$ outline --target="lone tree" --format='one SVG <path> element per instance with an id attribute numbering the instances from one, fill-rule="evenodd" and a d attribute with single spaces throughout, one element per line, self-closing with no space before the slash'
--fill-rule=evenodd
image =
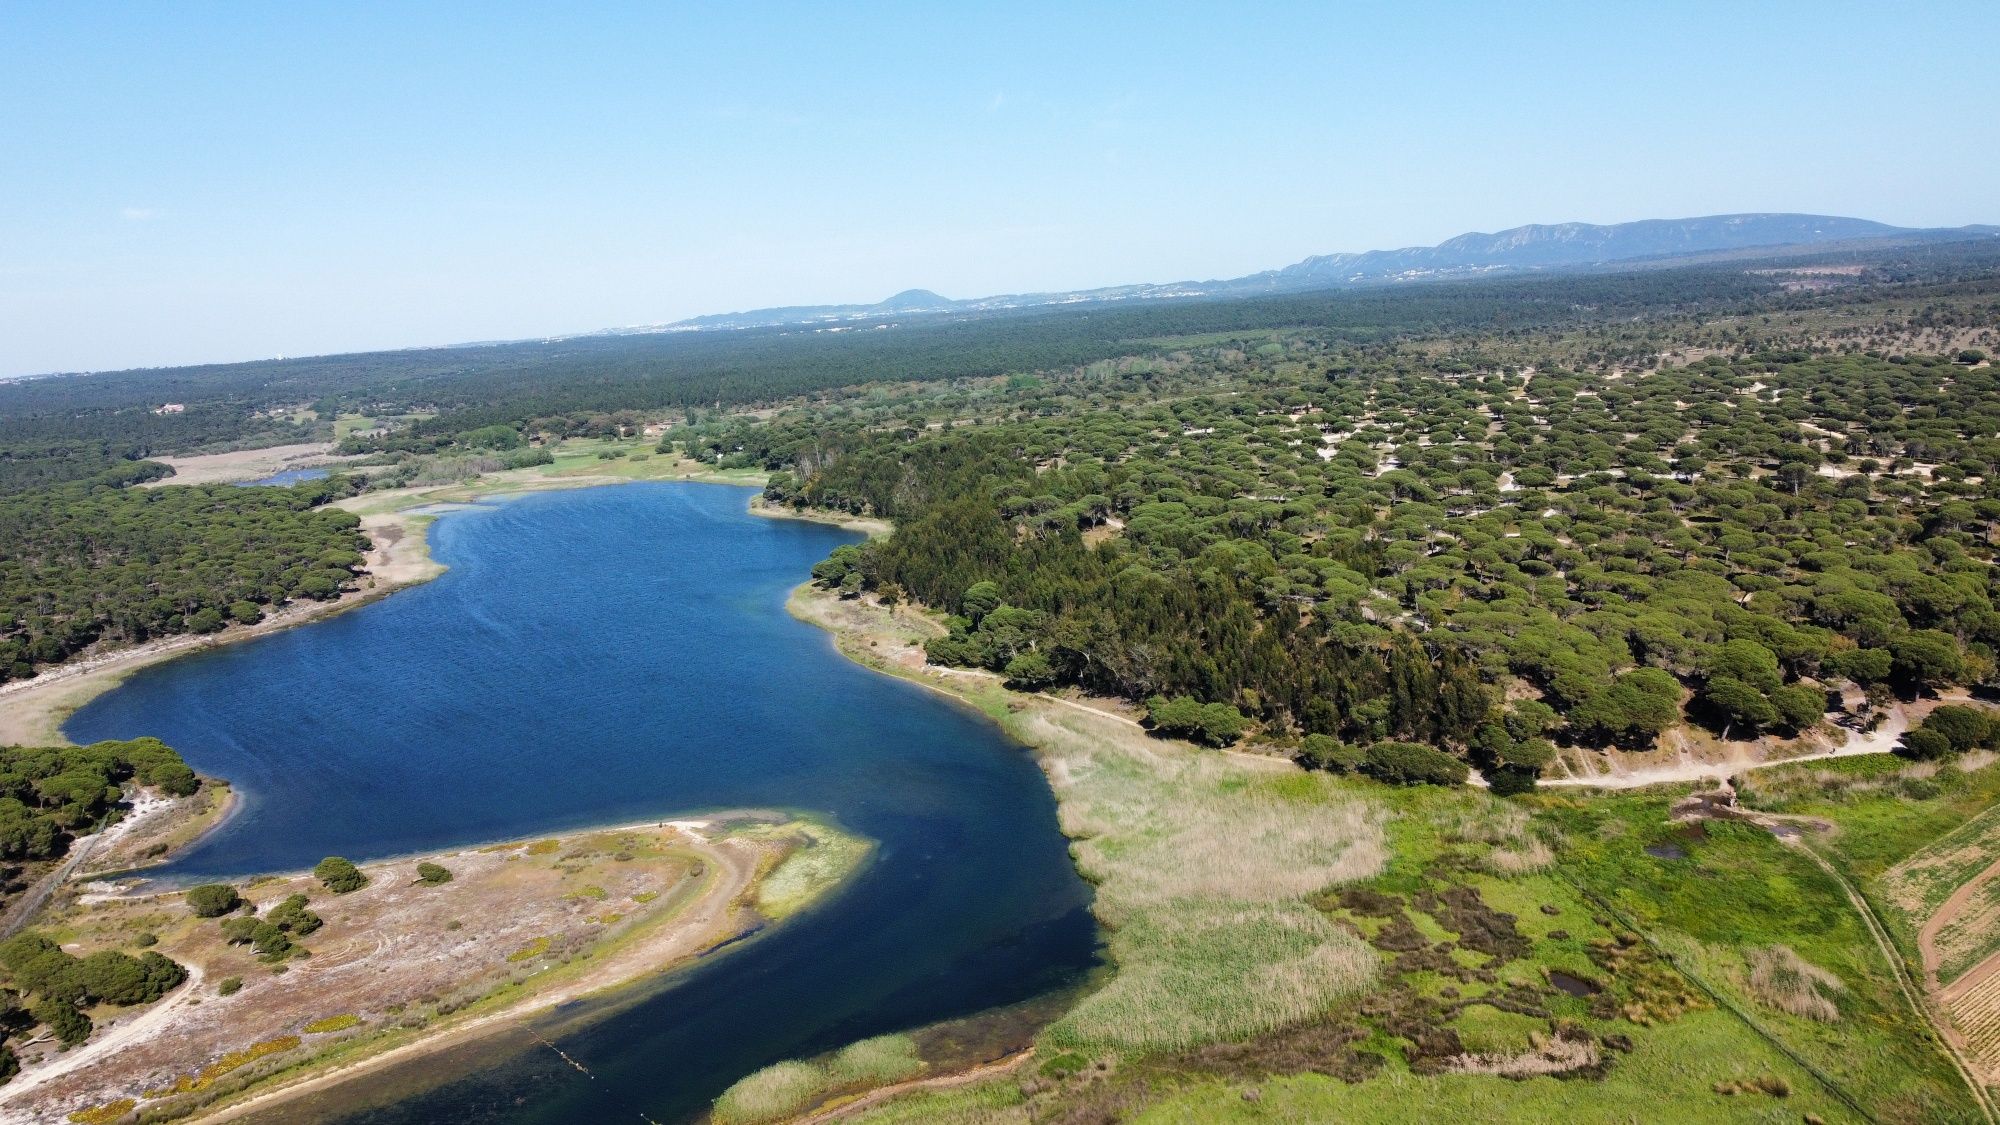
<path id="1" fill-rule="evenodd" d="M 417 865 L 416 872 L 421 882 L 430 885 L 437 885 L 450 882 L 454 877 L 451 871 L 441 865 L 428 862 L 422 862 Z"/>
<path id="2" fill-rule="evenodd" d="M 359 889 L 367 884 L 368 880 L 348 859 L 332 856 L 324 859 L 313 869 L 313 874 L 330 890 L 337 894 L 345 894 Z"/>
<path id="3" fill-rule="evenodd" d="M 186 900 L 194 915 L 201 918 L 219 917 L 237 909 L 243 901 L 234 888 L 226 884 L 203 884 L 189 889 L 186 893 Z"/>

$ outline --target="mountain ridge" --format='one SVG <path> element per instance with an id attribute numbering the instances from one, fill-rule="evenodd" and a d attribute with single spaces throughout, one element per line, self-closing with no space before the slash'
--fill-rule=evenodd
<path id="1" fill-rule="evenodd" d="M 1312 255 L 1284 267 L 1227 279 L 1133 284 L 1081 290 L 1009 294 L 955 300 L 921 288 L 905 290 L 877 303 L 787 306 L 698 316 L 668 323 L 609 329 L 588 335 L 614 335 L 781 327 L 860 328 L 865 321 L 898 316 L 982 312 L 1045 306 L 1298 292 L 1472 276 L 1557 271 L 1763 249 L 1808 249 L 1852 242 L 1941 241 L 2000 236 L 2000 226 L 1974 225 L 1952 228 L 1906 228 L 1859 218 L 1795 213 L 1738 213 L 1674 219 L 1650 219 L 1614 224 L 1567 223 L 1527 224 L 1495 232 L 1469 232 L 1430 246 Z"/>

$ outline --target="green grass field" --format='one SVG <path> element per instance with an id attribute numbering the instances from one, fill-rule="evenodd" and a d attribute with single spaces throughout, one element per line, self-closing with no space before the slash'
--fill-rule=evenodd
<path id="1" fill-rule="evenodd" d="M 1479 791 L 1390 787 L 1186 749 L 968 677 L 948 686 L 1040 752 L 1082 871 L 1097 885 L 1117 971 L 1044 1032 L 1029 1067 L 1004 1078 L 905 1095 L 857 1116 L 858 1121 L 1324 1121 L 1597 1120 L 1977 1122 L 1981 1113 L 1839 883 L 1804 852 L 1743 821 L 1674 824 L 1670 811 L 1687 786 L 1624 794 L 1541 794 L 1506 802 Z M 1835 821 L 1842 830 L 1819 841 L 1839 863 L 1880 873 L 1986 808 L 1999 770 L 1913 779 L 1897 759 L 1838 761 L 1836 785 L 1802 767 L 1758 772 L 1753 799 Z M 1278 988 L 1310 948 L 1339 949 L 1341 988 Z M 1262 911 L 1254 927 L 1203 929 L 1226 884 L 1237 905 Z M 1337 837 L 1352 854 L 1313 846 Z"/>
<path id="2" fill-rule="evenodd" d="M 1916 932 L 1947 897 L 2000 856 L 2000 769 L 1989 763 L 1967 772 L 1954 765 L 1917 764 L 1889 755 L 1872 756 L 1756 771 L 1743 791 L 1745 804 L 1761 809 L 1819 818 L 1833 823 L 1834 831 L 1814 838 L 1813 845 L 1856 879 L 1885 922 L 1908 964 L 1919 966 Z M 2000 949 L 2000 926 L 1982 925 L 1974 932 L 1955 935 L 1946 978 Z M 1978 764 L 1991 759 L 1970 757 L 1964 764 Z M 1991 916 L 1975 911 L 1967 918 Z"/>
<path id="3" fill-rule="evenodd" d="M 1978 1109 L 1921 1017 L 1904 1002 L 1892 970 L 1838 883 L 1810 859 L 1757 826 L 1728 820 L 1676 827 L 1665 822 L 1671 796 L 1603 796 L 1565 801 L 1546 798 L 1548 816 L 1564 830 L 1563 867 L 1583 887 L 1629 916 L 1706 987 L 1742 1011 L 1775 1041 L 1791 1049 L 1854 1099 L 1887 1121 L 1978 1120 Z M 1844 988 L 1835 999 L 1839 1017 L 1829 1022 L 1803 1018 L 1754 993 L 1750 985 L 1752 952 L 1781 946 L 1837 978 Z M 1876 839 L 1865 844 L 1872 855 L 1884 846 Z"/>

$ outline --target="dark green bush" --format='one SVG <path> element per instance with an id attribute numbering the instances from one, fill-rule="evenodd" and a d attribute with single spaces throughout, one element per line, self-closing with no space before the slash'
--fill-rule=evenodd
<path id="1" fill-rule="evenodd" d="M 323 859 L 313 870 L 313 875 L 321 881 L 323 885 L 337 894 L 350 893 L 366 885 L 368 880 L 348 859 L 334 856 Z"/>
<path id="2" fill-rule="evenodd" d="M 1296 760 L 1304 767 L 1338 773 L 1348 773 L 1357 770 L 1366 758 L 1364 749 L 1324 734 L 1309 734 L 1304 739 Z"/>
<path id="3" fill-rule="evenodd" d="M 1465 763 L 1445 753 L 1421 744 L 1391 741 L 1376 743 L 1368 748 L 1360 770 L 1379 780 L 1393 784 L 1430 784 L 1448 786 L 1463 785 L 1470 773 Z"/>
<path id="4" fill-rule="evenodd" d="M 1942 733 L 1925 728 L 1919 728 L 1905 732 L 1899 751 L 1903 756 L 1919 760 L 1935 760 L 1949 756 L 1953 751 L 1951 740 Z"/>
<path id="5" fill-rule="evenodd" d="M 219 917 L 237 909 L 242 903 L 241 897 L 234 888 L 226 884 L 203 884 L 189 889 L 184 896 L 190 908 L 196 917 L 207 918 Z"/>
<path id="6" fill-rule="evenodd" d="M 91 1019 L 72 1003 L 53 999 L 45 999 L 31 1008 L 31 1015 L 39 1023 L 47 1026 L 60 1042 L 67 1046 L 75 1046 L 87 1040 L 93 1028 Z"/>

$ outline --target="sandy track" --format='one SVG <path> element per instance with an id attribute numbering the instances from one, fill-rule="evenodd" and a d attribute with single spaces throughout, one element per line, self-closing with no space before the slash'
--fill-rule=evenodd
<path id="1" fill-rule="evenodd" d="M 855 1099 L 799 1119 L 794 1125 L 818 1125 L 850 1116 L 899 1096 L 921 1090 L 950 1089 L 1011 1073 L 1035 1055 L 1034 1049 L 1030 1048 L 991 1063 L 938 1076 L 916 1079 L 876 1089 Z"/>
<path id="2" fill-rule="evenodd" d="M 55 1060 L 23 1072 L 5 1087 L 6 1101 L 17 1104 L 29 1093 L 80 1068 L 90 1065 L 134 1043 L 149 1039 L 164 1032 L 186 1008 L 201 1003 L 200 987 L 205 979 L 200 965 L 187 965 L 188 978 L 171 995 L 147 1007 L 130 1019 L 122 1019 L 109 1030 L 96 1032 L 88 1043 L 64 1053 Z"/>
<path id="3" fill-rule="evenodd" d="M 119 822 L 102 831 L 84 837 L 73 845 L 65 860 L 21 897 L 9 905 L 0 924 L 0 939 L 10 937 L 28 924 L 47 901 L 98 852 L 110 847 L 157 815 L 172 807 L 174 800 L 149 792 L 143 792 Z"/>
<path id="4" fill-rule="evenodd" d="M 1720 761 L 1706 761 L 1684 758 L 1672 764 L 1593 776 L 1539 779 L 1539 787 L 1586 787 L 1608 789 L 1631 789 L 1663 784 L 1703 781 L 1723 781 L 1745 770 L 1826 760 L 1892 751 L 1908 728 L 1909 720 L 1901 707 L 1890 709 L 1888 718 L 1872 732 L 1851 732 L 1846 742 L 1833 749 L 1793 757 L 1774 759 L 1733 758 Z"/>

